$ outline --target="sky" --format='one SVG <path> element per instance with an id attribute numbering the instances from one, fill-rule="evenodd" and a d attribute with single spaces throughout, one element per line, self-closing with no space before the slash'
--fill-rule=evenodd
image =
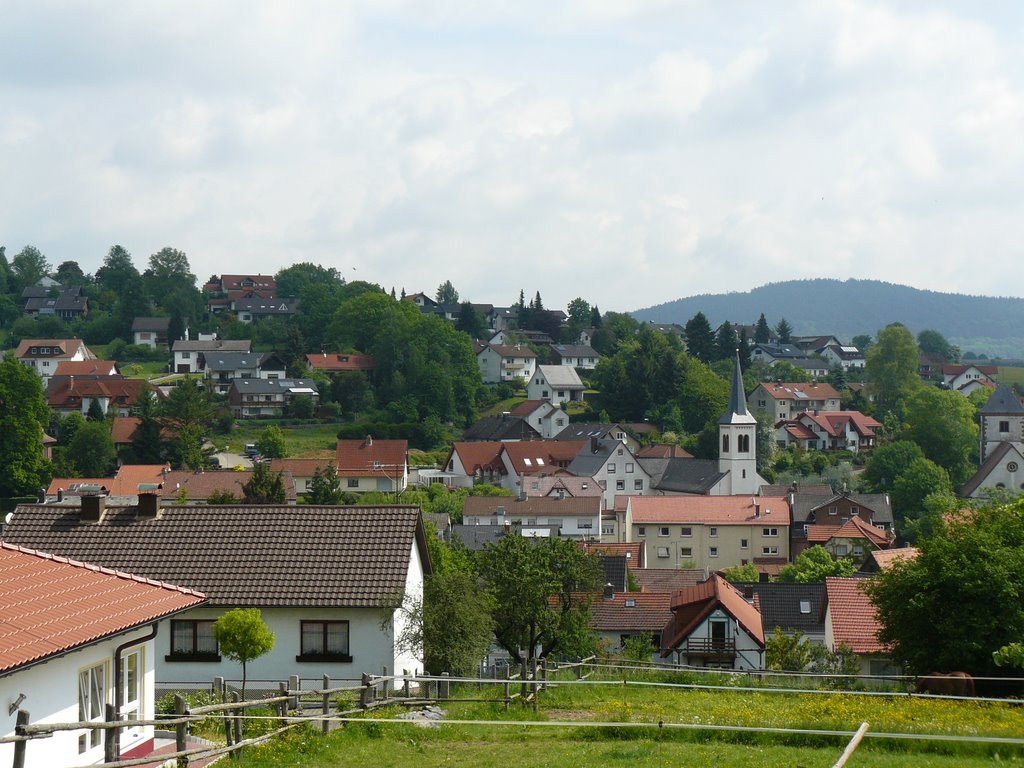
<path id="1" fill-rule="evenodd" d="M 0 239 L 9 260 L 28 243 L 37 246 L 54 266 L 69 259 L 93 273 L 114 243 L 128 248 L 140 270 L 165 245 L 184 250 L 201 284 L 210 274 L 272 272 L 302 260 L 335 267 L 344 277 L 429 295 L 450 279 L 464 300 L 505 306 L 539 291 L 546 308 L 562 308 L 577 295 L 606 310 L 628 311 L 695 294 L 747 290 L 769 282 L 818 277 L 879 279 L 932 290 L 1003 296 L 1024 294 L 1024 4 L 984 2 L 729 2 L 571 0 L 564 2 L 229 0 L 0 1 Z"/>

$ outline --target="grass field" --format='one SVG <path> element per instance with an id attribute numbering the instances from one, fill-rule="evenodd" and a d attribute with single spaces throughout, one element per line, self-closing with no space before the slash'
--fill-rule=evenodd
<path id="1" fill-rule="evenodd" d="M 314 424 L 285 426 L 280 427 L 284 435 L 288 457 L 315 457 L 326 452 L 333 452 L 337 442 L 338 424 Z M 267 425 L 249 422 L 242 422 L 232 430 L 231 435 L 217 435 L 212 440 L 220 450 L 227 444 L 231 453 L 243 453 L 246 443 L 255 443 Z"/>
<path id="2" fill-rule="evenodd" d="M 456 765 L 508 768 L 515 766 L 566 768 L 594 765 L 628 768 L 663 766 L 833 766 L 849 737 L 800 734 L 786 735 L 627 727 L 629 723 L 679 723 L 854 731 L 865 720 L 875 733 L 919 733 L 1020 738 L 1024 733 L 1024 708 L 1019 704 L 870 697 L 838 693 L 799 694 L 719 690 L 713 691 L 613 685 L 605 686 L 560 686 L 542 694 L 539 714 L 515 704 L 507 715 L 501 705 L 452 702 L 444 706 L 449 720 L 558 721 L 565 724 L 555 727 L 447 724 L 436 727 L 373 722 L 352 723 L 324 738 L 310 731 L 300 731 L 248 752 L 241 764 L 256 767 L 365 765 L 428 768 Z M 1018 746 L 912 741 L 866 738 L 848 765 L 855 767 L 908 766 L 983 766 L 997 761 L 1024 764 L 1024 748 Z M 375 712 L 381 718 L 397 717 L 398 707 Z M 579 724 L 587 721 L 616 724 L 590 728 Z"/>
<path id="3" fill-rule="evenodd" d="M 1013 367 L 999 366 L 998 371 L 995 377 L 998 382 L 1005 383 L 1009 385 L 1018 384 L 1024 385 L 1024 367 Z"/>

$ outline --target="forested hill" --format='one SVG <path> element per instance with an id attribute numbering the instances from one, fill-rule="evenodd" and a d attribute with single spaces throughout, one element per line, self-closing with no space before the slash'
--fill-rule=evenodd
<path id="1" fill-rule="evenodd" d="M 809 279 L 771 283 L 747 292 L 694 296 L 631 312 L 637 320 L 683 324 L 701 310 L 715 327 L 726 320 L 735 323 L 754 324 L 762 311 L 773 327 L 783 316 L 798 335 L 833 334 L 846 341 L 859 334 L 875 335 L 877 330 L 892 322 L 901 322 L 915 333 L 927 328 L 937 330 L 963 349 L 994 356 L 1024 357 L 1024 298 L 999 298 L 935 292 L 874 280 Z"/>

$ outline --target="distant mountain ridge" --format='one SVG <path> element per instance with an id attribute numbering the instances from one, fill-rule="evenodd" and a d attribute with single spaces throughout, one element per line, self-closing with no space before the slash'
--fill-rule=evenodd
<path id="1" fill-rule="evenodd" d="M 859 333 L 875 336 L 878 330 L 893 322 L 903 323 L 915 334 L 924 329 L 936 329 L 962 349 L 992 356 L 1024 357 L 1024 299 L 944 293 L 874 280 L 805 279 L 770 283 L 746 292 L 697 295 L 630 312 L 635 319 L 659 323 L 685 323 L 699 311 L 705 313 L 714 328 L 727 320 L 734 323 L 754 324 L 762 311 L 772 327 L 784 316 L 797 335 L 834 334 L 847 343 Z"/>

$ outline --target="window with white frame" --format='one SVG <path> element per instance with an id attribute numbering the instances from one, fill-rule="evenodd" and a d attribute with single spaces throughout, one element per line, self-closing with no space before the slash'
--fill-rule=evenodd
<path id="1" fill-rule="evenodd" d="M 682 526 L 680 530 L 680 535 L 684 537 L 688 537 L 692 536 L 692 526 Z"/>
<path id="2" fill-rule="evenodd" d="M 680 556 L 683 558 L 693 558 L 693 551 L 692 547 L 680 547 Z"/>
<path id="3" fill-rule="evenodd" d="M 645 536 L 646 534 L 646 530 L 645 526 L 638 526 L 637 531 L 638 536 Z"/>
<path id="4" fill-rule="evenodd" d="M 296 661 L 332 661 L 351 662 L 349 643 L 349 622 L 333 620 L 302 620 L 300 624 L 301 641 L 300 654 L 296 657 Z"/>
<path id="5" fill-rule="evenodd" d="M 762 555 L 767 556 L 773 556 L 778 555 L 779 550 L 777 546 L 766 546 L 762 548 Z"/>
<path id="6" fill-rule="evenodd" d="M 713 557 L 718 557 L 718 548 L 716 547 L 710 547 L 709 552 L 709 556 L 715 558 Z"/>
<path id="7" fill-rule="evenodd" d="M 658 535 L 661 536 L 666 537 L 670 535 L 670 530 L 668 526 L 659 527 Z"/>
<path id="8" fill-rule="evenodd" d="M 657 547 L 657 558 L 667 558 L 670 556 L 669 547 Z"/>
<path id="9" fill-rule="evenodd" d="M 774 527 L 766 527 L 762 529 L 762 535 L 766 537 L 778 537 L 778 528 Z"/>
<path id="10" fill-rule="evenodd" d="M 616 470 L 616 464 L 614 463 L 609 463 L 607 466 L 607 472 L 610 473 L 614 473 Z"/>
<path id="11" fill-rule="evenodd" d="M 80 670 L 78 676 L 78 722 L 103 722 L 105 715 L 105 705 L 107 701 L 107 662 L 102 662 Z M 80 754 L 100 746 L 102 742 L 102 729 L 93 729 L 80 735 L 78 743 L 78 750 Z"/>
<path id="12" fill-rule="evenodd" d="M 741 549 L 745 549 L 749 548 L 749 544 L 748 539 L 744 538 L 742 538 L 740 544 Z"/>
<path id="13" fill-rule="evenodd" d="M 717 537 L 718 535 L 718 528 L 713 526 L 709 528 L 709 536 L 712 537 Z"/>
<path id="14" fill-rule="evenodd" d="M 642 491 L 643 489 L 643 481 L 639 479 L 638 479 L 634 481 L 634 490 L 637 490 Z"/>
<path id="15" fill-rule="evenodd" d="M 620 491 L 625 490 L 625 480 L 623 479 L 619 479 L 617 480 L 616 481 L 616 490 Z"/>
<path id="16" fill-rule="evenodd" d="M 627 462 L 625 465 L 625 472 L 628 473 L 633 473 L 634 471 L 634 464 L 632 463 Z"/>

